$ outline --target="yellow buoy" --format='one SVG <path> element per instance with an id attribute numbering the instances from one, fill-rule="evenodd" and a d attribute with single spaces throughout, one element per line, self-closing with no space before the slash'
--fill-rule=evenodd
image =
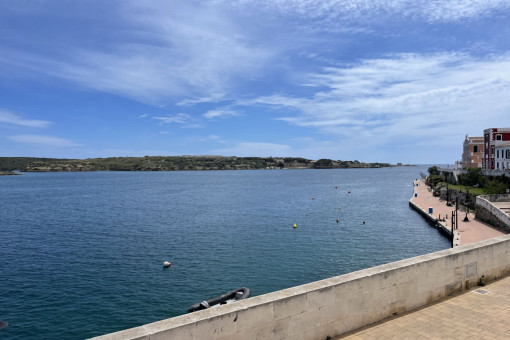
<path id="1" fill-rule="evenodd" d="M 340 207 L 337 209 L 341 210 L 343 208 Z"/>
<path id="2" fill-rule="evenodd" d="M 294 223 L 293 226 L 293 228 L 297 228 L 297 224 Z"/>

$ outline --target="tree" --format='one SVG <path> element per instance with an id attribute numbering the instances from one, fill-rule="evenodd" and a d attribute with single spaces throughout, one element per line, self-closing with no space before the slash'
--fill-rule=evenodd
<path id="1" fill-rule="evenodd" d="M 486 184 L 487 180 L 485 176 L 484 176 L 481 168 L 469 168 L 466 174 L 463 174 L 459 175 L 459 180 L 460 184 L 468 186 L 478 186 L 482 187 Z"/>
<path id="2" fill-rule="evenodd" d="M 430 175 L 439 175 L 439 168 L 437 166 L 433 166 L 428 168 L 428 171 Z"/>
<path id="3" fill-rule="evenodd" d="M 333 164 L 332 160 L 330 159 L 319 159 L 315 164 L 315 168 L 332 168 Z"/>

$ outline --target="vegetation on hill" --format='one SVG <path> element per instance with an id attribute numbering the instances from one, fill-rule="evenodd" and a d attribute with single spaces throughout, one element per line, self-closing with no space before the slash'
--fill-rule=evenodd
<path id="1" fill-rule="evenodd" d="M 254 169 L 323 169 L 346 168 L 368 168 L 389 167 L 393 165 L 386 163 L 362 163 L 358 161 L 345 161 L 325 159 L 314 161 L 303 158 L 288 157 L 280 158 L 269 157 L 265 158 L 253 157 L 194 156 L 146 156 L 144 157 L 122 157 L 79 159 L 40 158 L 22 157 L 0 157 L 0 171 L 43 172 L 88 171 L 164 171 L 187 170 L 231 170 Z"/>

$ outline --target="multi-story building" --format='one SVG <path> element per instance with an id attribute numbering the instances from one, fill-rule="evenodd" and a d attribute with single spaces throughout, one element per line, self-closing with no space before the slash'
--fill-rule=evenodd
<path id="1" fill-rule="evenodd" d="M 510 171 L 510 142 L 507 142 L 502 144 L 495 147 L 495 153 L 496 151 L 495 160 L 495 165 L 496 163 L 495 169 Z"/>
<path id="2" fill-rule="evenodd" d="M 462 168 L 466 169 L 469 168 L 481 168 L 482 166 L 483 155 L 484 145 L 484 137 L 469 137 L 466 135 L 463 146 L 462 163 Z"/>
<path id="3" fill-rule="evenodd" d="M 502 157 L 496 157 L 497 155 L 496 148 L 510 142 L 510 128 L 490 128 L 484 130 L 484 147 L 482 167 L 485 170 L 491 170 L 498 169 L 496 166 L 499 165 L 502 170 L 501 164 L 497 164 L 496 158 L 500 159 Z M 498 148 L 500 154 L 502 149 Z"/>

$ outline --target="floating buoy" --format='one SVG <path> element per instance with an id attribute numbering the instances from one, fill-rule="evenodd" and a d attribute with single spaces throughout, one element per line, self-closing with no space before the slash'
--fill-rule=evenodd
<path id="1" fill-rule="evenodd" d="M 168 268 L 171 266 L 171 262 L 165 261 L 163 263 L 163 267 Z"/>
<path id="2" fill-rule="evenodd" d="M 338 210 L 341 210 L 343 208 L 339 207 Z"/>
<path id="3" fill-rule="evenodd" d="M 335 186 L 335 189 L 338 189 L 338 186 Z"/>
<path id="4" fill-rule="evenodd" d="M 363 221 L 363 224 L 365 224 L 365 221 Z"/>
<path id="5" fill-rule="evenodd" d="M 297 228 L 297 224 L 294 223 L 293 226 L 293 228 Z"/>
<path id="6" fill-rule="evenodd" d="M 348 193 L 350 194 L 351 192 L 349 189 Z"/>

